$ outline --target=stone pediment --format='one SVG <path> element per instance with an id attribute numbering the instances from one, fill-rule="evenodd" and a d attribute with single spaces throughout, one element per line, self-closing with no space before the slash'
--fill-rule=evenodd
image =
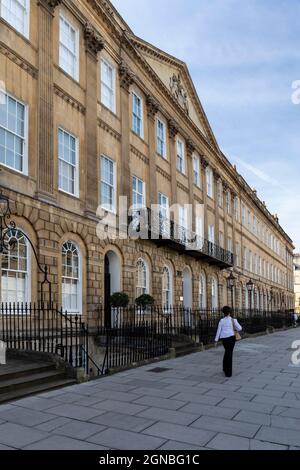
<path id="1" fill-rule="evenodd" d="M 178 59 L 164 52 L 152 45 L 133 35 L 131 35 L 130 39 L 140 53 L 176 100 L 181 107 L 202 133 L 219 152 L 219 148 L 202 106 L 193 82 L 190 75 L 186 64 Z"/>

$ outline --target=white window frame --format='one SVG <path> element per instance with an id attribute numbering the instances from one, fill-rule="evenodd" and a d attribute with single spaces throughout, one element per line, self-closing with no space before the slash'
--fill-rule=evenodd
<path id="1" fill-rule="evenodd" d="M 137 298 L 141 295 L 145 294 L 149 294 L 149 276 L 150 278 L 149 272 L 149 268 L 148 264 L 144 258 L 140 258 L 137 260 L 136 267 L 136 298 Z M 145 271 L 145 286 L 139 285 L 139 276 L 138 274 L 139 264 L 143 264 Z M 138 289 L 144 290 L 144 292 L 142 293 L 138 292 Z"/>
<path id="2" fill-rule="evenodd" d="M 21 101 L 11 94 L 5 91 L 0 91 L 0 100 L 2 92 L 7 98 L 11 98 L 18 104 L 24 107 L 24 138 L 18 134 L 11 131 L 8 127 L 0 126 L 4 131 L 12 134 L 23 140 L 23 172 L 5 163 L 1 162 L 0 165 L 10 169 L 22 175 L 28 176 L 28 138 L 29 134 L 28 123 L 28 105 Z"/>
<path id="3" fill-rule="evenodd" d="M 31 256 L 32 252 L 30 244 L 27 239 L 24 231 L 19 227 L 15 227 L 17 228 L 12 228 L 7 231 L 9 232 L 13 232 L 11 238 L 14 238 L 14 232 L 20 232 L 23 237 L 25 241 L 26 251 L 26 261 L 27 267 L 26 271 L 9 269 L 5 271 L 19 273 L 25 273 L 25 297 L 22 303 L 31 302 Z M 3 298 L 2 273 L 4 270 L 3 267 L 3 262 L 5 255 L 3 254 L 0 261 L 1 279 L 1 295 L 0 302 L 4 302 Z M 8 255 L 9 257 L 9 252 Z"/>
<path id="4" fill-rule="evenodd" d="M 79 29 L 61 12 L 60 11 L 59 20 L 59 41 L 58 39 L 59 45 L 59 67 L 69 76 L 76 81 L 79 81 Z M 73 29 L 75 33 L 75 68 L 74 66 L 75 71 L 74 76 L 67 70 L 66 71 L 61 62 L 61 47 L 63 44 L 63 47 L 67 48 L 61 41 L 61 20 L 62 20 L 69 25 L 69 27 Z"/>
<path id="5" fill-rule="evenodd" d="M 218 194 L 218 204 L 221 209 L 223 206 L 223 185 L 221 180 L 220 178 L 217 184 Z"/>
<path id="6" fill-rule="evenodd" d="M 62 264 L 61 287 L 62 302 L 62 306 L 64 310 L 67 310 L 67 313 L 71 315 L 75 315 L 82 314 L 82 298 L 83 300 L 82 291 L 82 258 L 81 251 L 77 243 L 75 242 L 71 239 L 69 239 L 64 242 L 61 249 L 61 258 L 63 261 L 63 251 L 64 245 L 68 244 L 68 243 L 73 245 L 76 249 L 78 254 L 78 264 L 77 295 L 77 299 L 78 309 L 74 310 L 69 310 L 65 309 L 65 307 L 63 303 L 63 280 L 66 279 L 76 279 L 74 278 L 67 278 L 69 277 L 63 275 L 63 264 Z"/>
<path id="7" fill-rule="evenodd" d="M 218 279 L 214 276 L 212 277 L 211 288 L 211 300 L 212 310 L 217 310 L 219 307 L 218 283 Z"/>
<path id="8" fill-rule="evenodd" d="M 165 122 L 162 119 L 158 118 L 156 120 L 156 151 L 159 156 L 165 159 L 167 159 L 167 137 L 166 126 Z M 161 137 L 159 134 L 159 125 L 162 125 L 163 134 Z M 162 145 L 163 149 L 161 153 L 160 144 Z"/>
<path id="9" fill-rule="evenodd" d="M 214 196 L 213 191 L 213 172 L 212 168 L 208 166 L 206 169 L 206 184 L 207 196 L 213 199 Z"/>
<path id="10" fill-rule="evenodd" d="M 58 167 L 58 190 L 63 193 L 70 195 L 74 197 L 79 198 L 79 139 L 74 135 L 70 132 L 62 127 L 58 127 L 57 138 L 57 145 Z M 63 133 L 67 134 L 74 139 L 75 139 L 75 167 L 74 165 L 75 170 L 74 191 L 74 193 L 65 190 L 59 186 L 60 173 L 59 172 L 59 161 L 62 160 L 59 155 L 59 131 L 63 132 Z M 65 162 L 67 163 L 71 165 L 69 162 Z"/>
<path id="11" fill-rule="evenodd" d="M 226 210 L 228 215 L 232 215 L 231 210 L 231 194 L 230 190 L 227 190 L 226 195 Z"/>
<path id="12" fill-rule="evenodd" d="M 201 181 L 200 164 L 200 160 L 199 156 L 194 154 L 193 157 L 193 183 L 196 187 L 200 188 L 201 186 Z"/>
<path id="13" fill-rule="evenodd" d="M 176 142 L 176 167 L 178 171 L 182 174 L 185 174 L 185 146 L 184 142 L 181 138 L 177 137 Z M 180 147 L 182 151 L 182 153 L 180 153 L 180 152 Z"/>
<path id="14" fill-rule="evenodd" d="M 142 209 L 146 207 L 146 186 L 144 181 L 140 178 L 136 176 L 133 176 L 132 179 L 132 201 L 133 209 Z M 142 203 L 141 205 L 137 204 L 134 203 L 134 196 L 135 194 L 143 196 L 142 197 Z M 135 188 L 135 181 L 136 183 L 136 184 L 141 183 L 142 183 L 142 193 L 138 193 L 140 192 L 136 190 L 137 186 Z"/>
<path id="15" fill-rule="evenodd" d="M 208 241 L 213 244 L 215 244 L 215 226 L 213 224 L 209 224 L 208 227 Z"/>
<path id="16" fill-rule="evenodd" d="M 206 288 L 207 290 L 206 283 L 206 275 L 202 272 L 201 274 L 200 272 L 199 287 L 199 308 L 203 310 L 205 310 L 207 307 L 207 293 Z"/>
<path id="17" fill-rule="evenodd" d="M 14 24 L 3 16 L 2 7 L 3 9 L 3 0 L 0 0 L 0 17 L 5 21 L 12 27 L 20 34 L 26 38 L 29 39 L 30 24 L 30 0 L 25 0 L 25 6 L 24 11 L 25 9 L 24 26 L 24 30 L 23 32 L 19 31 L 16 24 Z M 16 3 L 19 3 L 18 0 L 15 0 Z"/>
<path id="18" fill-rule="evenodd" d="M 165 265 L 163 269 L 162 290 L 162 307 L 167 310 L 171 308 L 173 304 L 173 279 L 172 272 L 171 268 L 167 265 Z M 164 276 L 167 275 L 168 277 L 169 288 L 165 285 L 165 281 Z M 168 303 L 164 302 L 165 298 L 165 296 L 168 296 Z"/>
<path id="19" fill-rule="evenodd" d="M 110 213 L 115 214 L 116 214 L 117 209 L 116 204 L 117 196 L 116 198 L 117 188 L 117 172 L 116 170 L 117 166 L 116 162 L 106 155 L 101 153 L 100 158 L 100 191 L 99 189 L 100 204 L 101 208 Z M 113 186 L 109 183 L 108 182 L 103 180 L 102 169 L 102 161 L 103 159 L 107 160 L 113 164 Z M 102 184 L 105 184 L 113 188 L 112 195 L 112 207 L 107 207 L 104 203 L 103 205 L 102 196 Z"/>
<path id="20" fill-rule="evenodd" d="M 100 82 L 101 88 L 100 92 L 101 98 L 101 103 L 108 109 L 115 114 L 116 112 L 116 69 L 114 65 L 106 59 L 105 58 L 101 58 L 100 65 L 100 73 L 101 77 Z M 104 64 L 111 70 L 112 76 L 112 80 L 113 88 L 110 88 L 103 80 L 103 64 Z M 111 95 L 112 102 L 111 106 L 104 102 L 103 99 L 103 88 L 104 87 L 108 90 Z"/>
<path id="21" fill-rule="evenodd" d="M 132 91 L 132 130 L 134 134 L 138 136 L 142 139 L 144 139 L 144 109 L 143 98 L 138 94 L 134 91 L 133 93 Z M 136 98 L 141 101 L 140 102 L 140 109 L 141 115 L 139 116 L 135 114 L 134 109 L 134 98 Z M 139 119 L 141 124 L 140 125 L 140 132 L 139 134 L 135 128 L 134 129 L 135 123 L 135 118 Z"/>

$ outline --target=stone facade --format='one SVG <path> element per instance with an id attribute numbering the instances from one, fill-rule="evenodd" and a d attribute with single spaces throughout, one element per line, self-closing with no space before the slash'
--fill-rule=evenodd
<path id="1" fill-rule="evenodd" d="M 209 227 L 213 225 L 215 243 L 228 248 L 231 239 L 232 251 L 240 249 L 233 269 L 238 281 L 235 298 L 238 307 L 248 307 L 246 284 L 251 277 L 260 295 L 253 298 L 253 306 L 264 308 L 291 308 L 293 304 L 293 283 L 292 242 L 279 224 L 277 216 L 273 216 L 219 149 L 185 64 L 136 37 L 108 1 L 31 1 L 29 33 L 26 38 L 4 19 L 0 17 L 0 81 L 5 83 L 6 92 L 26 105 L 28 122 L 26 141 L 29 171 L 21 173 L 1 164 L 0 185 L 3 193 L 9 197 L 13 218 L 21 229 L 27 233 L 36 248 L 41 264 L 48 264 L 56 303 L 62 304 L 61 281 L 62 268 L 61 253 L 63 243 L 70 239 L 78 246 L 81 258 L 82 298 L 82 315 L 90 319 L 97 315 L 97 309 L 104 301 L 104 260 L 107 253 L 113 252 L 119 261 L 120 270 L 117 284 L 134 302 L 136 290 L 136 265 L 139 258 L 145 259 L 149 270 L 149 290 L 158 304 L 162 304 L 162 287 L 163 269 L 167 264 L 172 272 L 172 304 L 182 305 L 183 287 L 183 272 L 190 271 L 192 287 L 192 307 L 199 307 L 199 277 L 205 273 L 206 307 L 211 308 L 211 280 L 214 275 L 217 280 L 219 305 L 230 302 L 226 284 L 229 271 L 178 252 L 167 245 L 158 248 L 153 241 L 115 240 L 99 240 L 96 230 L 98 222 L 97 211 L 100 202 L 100 155 L 106 155 L 116 163 L 116 195 L 132 197 L 132 177 L 136 176 L 145 182 L 147 205 L 157 204 L 157 192 L 165 193 L 171 204 L 202 204 L 204 208 L 203 235 L 207 240 Z M 78 139 L 78 197 L 58 190 L 58 128 L 64 128 Z M 60 14 L 72 24 L 78 35 L 78 78 L 72 78 L 61 68 L 59 58 Z M 101 103 L 101 58 L 110 62 L 115 73 L 115 111 L 109 109 Z M 142 98 L 143 134 L 141 138 L 132 131 L 132 92 Z M 156 153 L 156 117 L 166 124 L 166 159 Z M 268 268 L 253 269 L 243 264 L 245 248 L 273 268 L 270 276 Z M 176 140 L 179 136 L 185 144 L 185 175 L 176 169 Z M 31 300 L 37 300 L 41 276 L 33 260 L 31 266 Z M 273 238 L 263 241 L 257 230 L 255 235 L 247 220 L 248 210 Z M 207 195 L 205 174 L 208 166 L 213 172 L 213 198 Z M 200 186 L 194 184 L 193 155 L 200 157 Z M 230 210 L 226 211 L 226 196 L 230 202 Z M 220 190 L 224 204 L 217 195 Z"/>
<path id="2" fill-rule="evenodd" d="M 295 309 L 299 315 L 300 313 L 300 253 L 296 253 L 295 255 L 294 253 L 294 282 L 295 302 Z"/>

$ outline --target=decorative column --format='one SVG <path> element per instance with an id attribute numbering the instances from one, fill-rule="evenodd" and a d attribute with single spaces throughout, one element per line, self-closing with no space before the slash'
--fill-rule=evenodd
<path id="1" fill-rule="evenodd" d="M 227 192 L 229 189 L 229 187 L 227 183 L 225 182 L 223 182 L 223 188 L 224 212 L 224 249 L 227 250 L 228 246 L 228 222 L 227 203 Z"/>
<path id="2" fill-rule="evenodd" d="M 170 158 L 171 178 L 171 194 L 172 192 L 171 201 L 171 205 L 172 205 L 178 202 L 177 195 L 177 159 L 176 140 L 176 136 L 179 130 L 177 123 L 171 118 L 168 123 L 169 137 Z"/>
<path id="3" fill-rule="evenodd" d="M 218 172 L 214 169 L 213 171 L 214 177 L 214 191 L 215 199 L 214 197 L 215 205 L 215 224 L 216 240 L 216 244 L 219 248 L 220 244 L 219 235 L 219 210 L 218 191 L 218 183 L 220 179 L 220 176 Z"/>
<path id="4" fill-rule="evenodd" d="M 208 221 L 207 200 L 207 194 L 206 173 L 206 169 L 208 166 L 208 162 L 205 158 L 204 156 L 201 157 L 202 173 L 201 171 L 202 177 L 202 186 L 204 213 L 204 237 L 207 241 L 208 237 Z"/>
<path id="5" fill-rule="evenodd" d="M 38 67 L 39 71 L 38 76 L 38 167 L 37 196 L 41 199 L 54 201 L 54 163 L 53 146 L 54 128 L 53 69 L 53 20 L 55 9 L 61 2 L 61 0 L 38 0 L 38 8 Z"/>
<path id="6" fill-rule="evenodd" d="M 86 124 L 86 189 L 86 206 L 85 211 L 87 215 L 95 217 L 99 201 L 99 178 L 97 160 L 98 162 L 98 145 L 97 102 L 97 87 L 98 53 L 104 48 L 104 43 L 103 39 L 91 25 L 87 23 L 84 30 L 84 34 L 86 54 L 86 114 L 85 118 Z"/>
<path id="7" fill-rule="evenodd" d="M 195 213 L 194 192 L 194 183 L 193 160 L 193 156 L 195 149 L 195 145 L 192 139 L 188 139 L 186 143 L 187 157 L 188 178 L 189 184 L 189 203 L 191 206 L 192 211 L 191 212 L 192 221 L 191 226 L 191 230 L 195 232 L 196 225 L 195 218 L 196 214 Z"/>
<path id="8" fill-rule="evenodd" d="M 131 187 L 130 180 L 130 110 L 130 100 L 129 102 L 130 93 L 129 89 L 133 82 L 134 76 L 126 63 L 123 60 L 119 67 L 119 72 L 121 92 L 121 134 L 122 138 L 121 145 L 121 173 L 122 177 L 121 196 L 128 196 L 128 203 L 130 204 Z"/>
<path id="9" fill-rule="evenodd" d="M 156 139 L 155 118 L 159 108 L 157 101 L 150 95 L 148 95 L 147 100 L 148 122 L 148 136 L 149 143 L 148 148 L 149 170 L 149 175 L 148 194 L 147 201 L 150 205 L 157 204 L 157 190 L 156 167 Z"/>

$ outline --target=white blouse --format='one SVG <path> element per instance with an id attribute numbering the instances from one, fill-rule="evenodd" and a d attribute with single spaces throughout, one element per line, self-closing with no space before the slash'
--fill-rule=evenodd
<path id="1" fill-rule="evenodd" d="M 235 329 L 237 331 L 241 331 L 242 329 L 241 325 L 239 324 L 237 320 L 232 318 L 231 316 L 229 316 L 222 318 L 219 322 L 219 323 L 215 339 L 215 342 L 218 342 L 220 338 L 221 339 L 231 337 L 235 335 L 235 332 L 233 328 L 232 322 L 233 319 L 234 323 Z"/>

